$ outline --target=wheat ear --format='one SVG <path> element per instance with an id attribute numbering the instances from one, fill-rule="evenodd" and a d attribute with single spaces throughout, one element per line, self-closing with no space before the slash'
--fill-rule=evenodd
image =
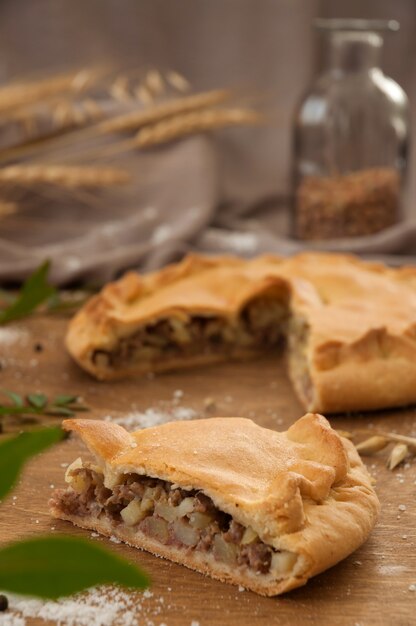
<path id="1" fill-rule="evenodd" d="M 85 88 L 94 79 L 94 73 L 84 70 L 79 72 L 62 75 L 36 81 L 26 82 L 11 84 L 0 89 L 0 112 L 4 112 L 10 109 L 14 109 L 21 106 L 27 106 L 67 91 L 78 92 Z"/>
<path id="2" fill-rule="evenodd" d="M 176 116 L 153 125 L 148 126 L 139 131 L 135 139 L 135 146 L 141 148 L 146 148 L 155 145 L 171 141 L 190 134 L 212 130 L 219 128 L 236 125 L 253 125 L 261 123 L 263 119 L 261 115 L 253 110 L 245 109 L 216 109 L 190 113 Z"/>
<path id="3" fill-rule="evenodd" d="M 170 86 L 174 88 L 177 91 L 183 93 L 188 92 L 191 88 L 189 81 L 181 74 L 175 71 L 170 70 L 166 74 L 166 80 Z"/>
<path id="4" fill-rule="evenodd" d="M 187 135 L 235 125 L 256 125 L 264 122 L 263 116 L 253 110 L 245 109 L 214 109 L 205 111 L 193 112 L 172 117 L 152 125 L 145 126 L 134 138 L 102 148 L 99 153 L 93 153 L 93 156 L 99 156 L 107 158 L 138 148 L 146 148 L 178 139 Z"/>
<path id="5" fill-rule="evenodd" d="M 147 72 L 145 79 L 145 84 L 152 94 L 152 95 L 156 97 L 160 96 L 164 93 L 165 89 L 165 85 L 164 80 L 160 72 L 156 69 L 152 69 Z"/>
<path id="6" fill-rule="evenodd" d="M 0 169 L 0 185 L 20 185 L 24 186 L 38 184 L 48 184 L 71 188 L 80 187 L 97 187 L 124 184 L 130 180 L 129 174 L 124 170 L 116 168 L 103 167 L 70 166 L 54 165 L 18 165 L 5 167 Z"/>
<path id="7" fill-rule="evenodd" d="M 98 131 L 105 133 L 136 130 L 148 124 L 153 124 L 167 117 L 175 116 L 184 113 L 217 105 L 231 98 L 233 94 L 227 90 L 214 90 L 211 91 L 175 99 L 155 106 L 148 110 L 144 110 L 136 111 L 116 117 L 100 124 L 98 127 Z"/>

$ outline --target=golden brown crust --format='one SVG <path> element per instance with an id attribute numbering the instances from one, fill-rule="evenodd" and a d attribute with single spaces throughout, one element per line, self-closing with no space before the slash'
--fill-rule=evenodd
<path id="1" fill-rule="evenodd" d="M 305 359 L 312 388 L 311 393 L 305 393 L 303 382 L 293 373 L 295 386 L 307 410 L 326 412 L 363 410 L 405 405 L 416 402 L 416 270 L 412 268 L 391 269 L 380 264 L 363 262 L 352 256 L 317 253 L 305 253 L 286 259 L 269 255 L 249 261 L 228 257 L 211 258 L 190 256 L 180 263 L 146 276 L 129 273 L 123 279 L 106 287 L 81 310 L 71 323 L 67 338 L 68 349 L 81 366 L 98 378 L 116 378 L 133 372 L 158 371 L 190 365 L 221 361 L 225 356 L 201 354 L 188 360 L 180 357 L 163 359 L 155 364 L 143 362 L 131 368 L 107 370 L 93 363 L 91 356 L 94 350 L 111 350 L 120 338 L 128 336 L 147 321 L 172 316 L 188 317 L 194 314 L 214 314 L 230 318 L 237 316 L 245 302 L 274 288 L 281 293 L 283 303 L 291 293 L 290 308 L 294 317 L 305 320 L 309 330 L 305 350 Z M 243 358 L 247 355 L 237 350 L 230 357 Z"/>
<path id="2" fill-rule="evenodd" d="M 307 414 L 285 432 L 280 433 L 263 428 L 244 418 L 216 418 L 186 422 L 173 422 L 129 434 L 121 427 L 111 423 L 86 420 L 65 420 L 65 429 L 76 431 L 95 454 L 107 473 L 115 476 L 132 472 L 166 480 L 186 489 L 199 489 L 208 495 L 219 509 L 232 515 L 237 522 L 253 528 L 264 542 L 279 550 L 286 550 L 298 555 L 297 567 L 283 580 L 249 576 L 240 571 L 234 572 L 221 565 L 214 565 L 212 559 L 183 553 L 169 546 L 162 546 L 148 538 L 117 526 L 109 527 L 106 521 L 64 516 L 79 525 L 115 535 L 123 540 L 218 578 L 239 584 L 265 595 L 273 595 L 305 583 L 311 576 L 335 564 L 363 543 L 374 525 L 379 509 L 379 504 L 367 472 L 353 446 L 334 431 L 323 416 Z M 60 511 L 55 507 L 53 514 L 60 518 Z"/>

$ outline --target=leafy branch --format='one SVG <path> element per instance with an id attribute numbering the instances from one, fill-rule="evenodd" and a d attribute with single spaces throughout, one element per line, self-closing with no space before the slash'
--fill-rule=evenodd
<path id="1" fill-rule="evenodd" d="M 77 537 L 55 536 L 42 536 L 12 543 L 0 549 L 0 589 L 7 591 L 49 599 L 53 599 L 72 594 L 98 584 L 112 583 L 142 590 L 149 585 L 149 579 L 139 568 L 109 551 L 88 541 Z M 61 429 L 54 427 L 23 433 L 0 442 L 0 498 L 4 498 L 11 490 L 16 483 L 25 462 L 35 455 L 62 439 L 65 435 Z"/>
<path id="2" fill-rule="evenodd" d="M 35 423 L 48 421 L 48 418 L 52 419 L 61 417 L 66 418 L 73 417 L 79 412 L 89 411 L 89 407 L 82 403 L 80 398 L 75 395 L 64 395 L 62 394 L 50 399 L 43 393 L 30 393 L 24 396 L 12 391 L 4 390 L 0 390 L 0 392 L 9 397 L 12 402 L 7 404 L 0 403 L 0 433 L 14 431 L 25 423 L 31 422 Z"/>
<path id="3" fill-rule="evenodd" d="M 46 395 L 41 393 L 32 393 L 28 394 L 24 397 L 17 393 L 6 390 L 2 392 L 11 399 L 12 404 L 0 404 L 0 416 L 9 415 L 45 415 L 61 417 L 73 417 L 76 412 L 82 412 L 90 410 L 87 406 L 81 403 L 79 397 L 74 395 L 59 395 L 49 401 Z"/>

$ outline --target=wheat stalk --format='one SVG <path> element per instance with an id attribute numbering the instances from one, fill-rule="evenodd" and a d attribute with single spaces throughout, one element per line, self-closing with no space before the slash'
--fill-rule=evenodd
<path id="1" fill-rule="evenodd" d="M 11 84 L 4 87 L 0 88 L 0 112 L 4 113 L 9 110 L 14 110 L 19 107 L 37 103 L 43 101 L 48 98 L 67 91 L 78 92 L 86 88 L 92 81 L 95 77 L 95 72 L 84 70 L 79 72 L 56 76 L 41 80 Z"/>
<path id="2" fill-rule="evenodd" d="M 196 112 L 176 116 L 153 125 L 146 126 L 137 134 L 134 143 L 136 147 L 145 148 L 174 140 L 194 133 L 212 130 L 233 125 L 253 125 L 261 123 L 263 117 L 253 110 L 245 109 L 216 109 Z"/>
<path id="3" fill-rule="evenodd" d="M 0 184 L 7 185 L 19 185 L 28 186 L 38 184 L 47 184 L 70 188 L 79 187 L 97 187 L 124 184 L 130 180 L 129 174 L 124 170 L 116 168 L 104 167 L 71 166 L 53 165 L 16 165 L 5 167 L 0 169 Z"/>
<path id="4" fill-rule="evenodd" d="M 227 90 L 212 90 L 214 91 L 205 92 L 172 100 L 155 106 L 148 110 L 144 110 L 136 111 L 119 116 L 102 123 L 98 127 L 98 131 L 105 133 L 136 130 L 143 126 L 156 123 L 168 117 L 172 117 L 184 113 L 217 105 L 231 98 L 232 94 Z"/>

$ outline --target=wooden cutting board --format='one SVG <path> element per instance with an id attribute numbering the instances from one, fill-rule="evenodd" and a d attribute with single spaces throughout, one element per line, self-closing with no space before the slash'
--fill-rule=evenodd
<path id="1" fill-rule="evenodd" d="M 304 587 L 279 598 L 264 598 L 212 580 L 184 568 L 123 545 L 115 545 L 103 539 L 113 550 L 140 564 L 152 577 L 152 595 L 147 601 L 146 625 L 153 619 L 155 626 L 189 626 L 194 622 L 201 626 L 308 625 L 372 626 L 377 625 L 409 626 L 416 623 L 416 593 L 408 589 L 416 581 L 416 462 L 391 472 L 385 468 L 386 453 L 366 459 L 377 481 L 377 488 L 382 504 L 381 519 L 366 544 L 342 563 L 312 580 Z M 90 417 L 118 416 L 152 407 L 169 414 L 178 406 L 194 409 L 199 416 L 207 414 L 204 403 L 207 397 L 215 399 L 217 416 L 248 416 L 262 425 L 280 430 L 285 429 L 303 413 L 286 376 L 283 358 L 267 358 L 246 363 L 234 363 L 195 369 L 190 371 L 114 383 L 97 383 L 72 364 L 63 347 L 63 338 L 67 321 L 59 318 L 38 317 L 6 328 L 20 330 L 13 335 L 0 329 L 1 388 L 26 393 L 39 390 L 48 394 L 79 393 L 91 408 Z M 46 532 L 62 532 L 89 535 L 68 523 L 51 520 L 47 506 L 52 487 L 64 485 L 62 463 L 70 462 L 82 452 L 81 443 L 71 438 L 30 463 L 17 490 L 0 508 L 0 543 Z M 363 415 L 332 417 L 331 422 L 335 428 L 349 430 L 371 426 L 408 434 L 416 431 L 416 414 L 414 408 Z M 28 619 L 27 624 L 46 624 L 42 620 Z M 406 511 L 398 509 L 404 503 Z"/>

